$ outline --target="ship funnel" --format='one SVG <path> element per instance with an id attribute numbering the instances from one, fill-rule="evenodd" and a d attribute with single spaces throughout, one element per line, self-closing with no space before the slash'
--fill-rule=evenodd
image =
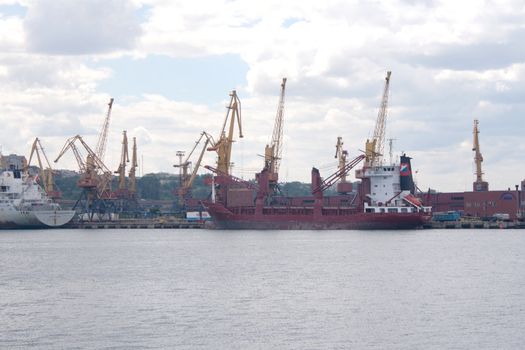
<path id="1" fill-rule="evenodd" d="M 411 194 L 415 194 L 415 186 L 412 175 L 411 158 L 403 154 L 400 158 L 400 187 L 401 191 L 409 190 Z"/>

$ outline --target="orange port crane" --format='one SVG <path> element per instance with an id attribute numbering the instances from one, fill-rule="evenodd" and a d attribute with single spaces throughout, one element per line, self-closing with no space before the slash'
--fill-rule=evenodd
<path id="1" fill-rule="evenodd" d="M 129 163 L 128 142 L 127 135 L 126 131 L 123 131 L 122 149 L 120 163 L 118 169 L 114 172 L 119 175 L 118 189 L 121 190 L 127 190 L 126 181 L 126 163 Z"/>
<path id="2" fill-rule="evenodd" d="M 201 134 L 201 135 L 190 152 L 186 158 L 184 162 L 179 162 L 181 163 L 173 166 L 181 168 L 181 184 L 177 191 L 178 197 L 179 205 L 183 206 L 185 199 L 189 192 L 197 175 L 198 170 L 201 164 L 203 157 L 208 145 L 212 140 L 211 136 L 204 131 Z M 192 169 L 191 175 L 188 174 L 188 170 L 192 165 L 190 159 L 196 149 L 204 139 L 203 147 L 196 161 L 193 165 L 193 171 Z"/>
<path id="3" fill-rule="evenodd" d="M 483 159 L 482 155 L 480 151 L 479 136 L 479 128 L 478 130 L 479 121 L 475 118 L 473 129 L 473 147 L 472 149 L 475 153 L 474 159 L 476 168 L 476 180 L 473 184 L 473 191 L 478 192 L 484 192 L 488 191 L 488 182 L 483 181 L 483 177 L 482 166 Z"/>
<path id="4" fill-rule="evenodd" d="M 109 128 L 109 124 L 111 115 L 112 107 L 114 100 L 115 99 L 111 98 L 108 104 L 108 108 L 107 111 L 97 143 L 95 150 L 95 153 L 99 159 L 104 163 L 104 159 L 107 141 L 107 136 Z"/>
<path id="5" fill-rule="evenodd" d="M 61 197 L 60 192 L 55 189 L 55 185 L 53 175 L 53 171 L 48 158 L 40 141 L 39 138 L 35 138 L 34 142 L 33 142 L 26 170 L 27 171 L 30 165 L 34 154 L 35 155 L 38 163 L 39 171 L 40 175 L 39 175 L 42 186 L 44 190 L 49 197 L 53 199 L 57 199 Z M 42 157 L 45 161 L 45 168 L 42 161 Z"/>
<path id="6" fill-rule="evenodd" d="M 389 90 L 391 71 L 388 71 L 385 79 L 385 83 L 380 107 L 377 118 L 372 140 L 366 140 L 365 155 L 366 155 L 365 166 L 378 166 L 382 164 L 383 160 L 384 147 L 386 122 L 388 103 Z"/>
<path id="7" fill-rule="evenodd" d="M 230 94 L 230 101 L 219 138 L 216 143 L 212 138 L 211 145 L 207 150 L 217 152 L 217 169 L 222 173 L 228 175 L 230 174 L 230 169 L 232 146 L 234 141 L 233 137 L 235 126 L 235 119 L 237 121 L 239 132 L 239 138 L 243 137 L 242 131 L 241 114 L 241 103 L 234 89 Z M 229 121 L 228 131 L 226 134 L 226 127 Z"/>
<path id="8" fill-rule="evenodd" d="M 105 201 L 112 199 L 111 185 L 112 173 L 108 168 L 80 136 L 77 135 L 68 139 L 54 162 L 58 162 L 61 158 L 68 150 L 72 151 L 78 164 L 81 175 L 76 185 L 83 190 L 81 197 L 74 206 L 76 208 L 81 201 L 85 200 L 83 208 L 84 213 L 88 214 L 91 221 L 96 210 L 98 214 L 106 214 L 107 204 Z M 84 161 L 81 153 L 76 144 L 77 140 L 87 153 L 86 160 Z"/>
<path id="9" fill-rule="evenodd" d="M 274 186 L 277 185 L 279 168 L 282 155 L 283 126 L 284 109 L 285 89 L 287 78 L 282 79 L 280 96 L 272 135 L 272 139 L 270 145 L 266 145 L 264 157 L 265 167 L 268 171 L 270 186 Z"/>

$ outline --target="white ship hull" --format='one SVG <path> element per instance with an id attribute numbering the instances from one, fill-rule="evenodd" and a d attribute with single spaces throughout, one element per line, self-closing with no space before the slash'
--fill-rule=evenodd
<path id="1" fill-rule="evenodd" d="M 16 170 L 0 172 L 0 229 L 37 228 L 42 228 L 59 227 L 69 222 L 75 216 L 75 211 L 69 210 L 62 210 L 59 205 L 51 201 L 33 178 L 22 172 Z"/>
<path id="2" fill-rule="evenodd" d="M 4 211 L 0 211 L 0 229 L 36 228 L 44 228 L 59 227 L 64 225 L 70 221 L 75 216 L 75 211 L 69 210 L 56 210 L 32 211 L 2 210 Z"/>

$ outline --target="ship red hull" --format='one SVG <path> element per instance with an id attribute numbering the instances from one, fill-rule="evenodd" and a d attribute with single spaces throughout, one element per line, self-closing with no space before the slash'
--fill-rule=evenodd
<path id="1" fill-rule="evenodd" d="M 283 209 L 281 214 L 277 210 L 268 208 L 265 213 L 256 213 L 249 210 L 230 210 L 220 203 L 206 203 L 207 209 L 211 216 L 216 227 L 222 229 L 244 229 L 267 230 L 375 230 L 412 229 L 421 228 L 429 219 L 428 214 L 420 213 L 367 213 L 354 210 L 329 210 L 333 213 L 321 213 L 315 214 L 312 208 L 299 214 L 290 214 L 289 210 Z"/>

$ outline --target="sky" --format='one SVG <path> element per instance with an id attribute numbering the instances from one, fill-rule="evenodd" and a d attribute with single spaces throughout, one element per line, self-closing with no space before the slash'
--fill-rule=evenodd
<path id="1" fill-rule="evenodd" d="M 0 142 L 2 153 L 28 154 L 34 138 L 39 137 L 51 161 L 55 159 L 68 137 L 80 134 L 94 149 L 110 97 L 114 98 L 105 162 L 110 169 L 118 169 L 123 129 L 138 141 L 139 175 L 154 172 L 176 173 L 176 151 L 190 151 L 203 130 L 218 139 L 226 113 L 230 90 L 236 90 L 242 104 L 242 140 L 236 131 L 232 155 L 234 175 L 249 179 L 262 168 L 264 147 L 271 140 L 282 78 L 287 77 L 284 119 L 284 135 L 280 181 L 309 181 L 311 166 L 317 166 L 325 178 L 336 170 L 335 143 L 340 135 L 350 158 L 358 156 L 374 129 L 387 70 L 392 71 L 386 131 L 386 139 L 393 139 L 394 158 L 404 152 L 411 157 L 419 188 L 452 191 L 471 190 L 474 179 L 473 120 L 478 118 L 484 177 L 492 189 L 512 188 L 525 178 L 525 3 L 520 0 L 483 1 L 385 0 L 370 1 L 334 0 L 292 0 L 288 1 L 210 0 L 181 1 L 163 0 L 0 0 Z M 73 154 L 66 154 L 54 167 L 76 170 Z M 207 152 L 203 164 L 215 165 L 215 153 Z"/>

